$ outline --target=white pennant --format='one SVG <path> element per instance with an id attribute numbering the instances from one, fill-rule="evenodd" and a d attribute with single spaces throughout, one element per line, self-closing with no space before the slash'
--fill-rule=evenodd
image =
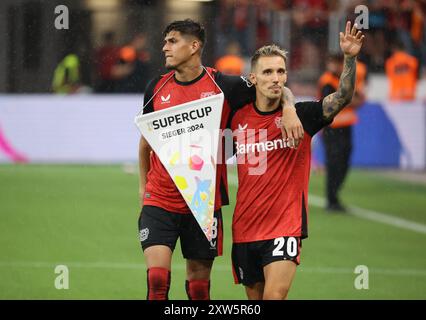
<path id="1" fill-rule="evenodd" d="M 209 241 L 212 241 L 212 233 L 215 197 L 217 156 L 219 133 L 224 97 L 223 93 L 222 93 L 147 114 L 140 114 L 135 118 L 135 122 L 141 133 L 148 142 L 168 172 Z"/>

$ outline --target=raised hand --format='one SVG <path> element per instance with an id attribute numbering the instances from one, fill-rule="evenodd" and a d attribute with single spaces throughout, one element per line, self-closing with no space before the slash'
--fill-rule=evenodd
<path id="1" fill-rule="evenodd" d="M 346 27 L 344 35 L 341 31 L 339 35 L 340 39 L 340 47 L 345 56 L 354 57 L 360 52 L 365 35 L 360 31 L 356 28 L 356 23 L 351 29 L 351 22 L 347 20 Z"/>

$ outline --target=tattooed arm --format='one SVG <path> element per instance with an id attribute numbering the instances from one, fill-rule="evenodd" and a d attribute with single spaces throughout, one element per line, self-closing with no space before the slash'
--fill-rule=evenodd
<path id="1" fill-rule="evenodd" d="M 295 104 L 295 98 L 293 94 L 289 88 L 284 86 L 283 91 L 282 100 L 283 108 L 290 107 L 290 108 L 294 108 Z"/>
<path id="2" fill-rule="evenodd" d="M 290 146 L 297 147 L 302 139 L 304 135 L 304 131 L 303 126 L 296 112 L 295 103 L 295 98 L 293 94 L 289 88 L 284 87 L 281 102 L 283 108 L 282 119 L 282 124 L 281 129 L 283 138 L 290 142 Z"/>
<path id="3" fill-rule="evenodd" d="M 365 37 L 362 32 L 357 30 L 355 25 L 351 28 L 351 23 L 349 20 L 346 25 L 345 35 L 340 31 L 340 46 L 344 55 L 344 65 L 342 73 L 340 77 L 339 85 L 337 91 L 325 97 L 322 104 L 323 108 L 323 114 L 325 119 L 331 119 L 351 101 L 355 89 L 356 69 L 356 57 L 360 51 L 364 37 Z"/>
<path id="4" fill-rule="evenodd" d="M 349 57 L 345 56 L 344 61 L 344 67 L 340 78 L 339 85 L 337 91 L 327 96 L 323 100 L 323 114 L 326 119 L 331 119 L 341 110 L 350 103 L 354 92 L 355 85 L 356 63 L 356 57 Z"/>

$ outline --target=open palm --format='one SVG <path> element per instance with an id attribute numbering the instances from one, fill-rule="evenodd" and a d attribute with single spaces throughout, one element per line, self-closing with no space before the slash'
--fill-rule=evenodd
<path id="1" fill-rule="evenodd" d="M 349 20 L 346 24 L 345 35 L 341 31 L 339 35 L 340 37 L 340 46 L 343 53 L 348 56 L 353 57 L 359 54 L 363 41 L 365 37 L 362 32 L 357 29 L 355 24 L 351 29 L 351 23 Z"/>

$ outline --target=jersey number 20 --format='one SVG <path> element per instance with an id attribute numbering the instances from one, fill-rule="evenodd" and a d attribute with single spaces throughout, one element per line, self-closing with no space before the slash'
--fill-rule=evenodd
<path id="1" fill-rule="evenodd" d="M 291 257 L 295 257 L 297 255 L 297 251 L 298 245 L 296 238 L 292 237 L 282 237 L 274 239 L 274 245 L 276 246 L 272 253 L 273 256 L 284 256 L 284 254 L 283 247 L 286 251 L 287 255 Z"/>

